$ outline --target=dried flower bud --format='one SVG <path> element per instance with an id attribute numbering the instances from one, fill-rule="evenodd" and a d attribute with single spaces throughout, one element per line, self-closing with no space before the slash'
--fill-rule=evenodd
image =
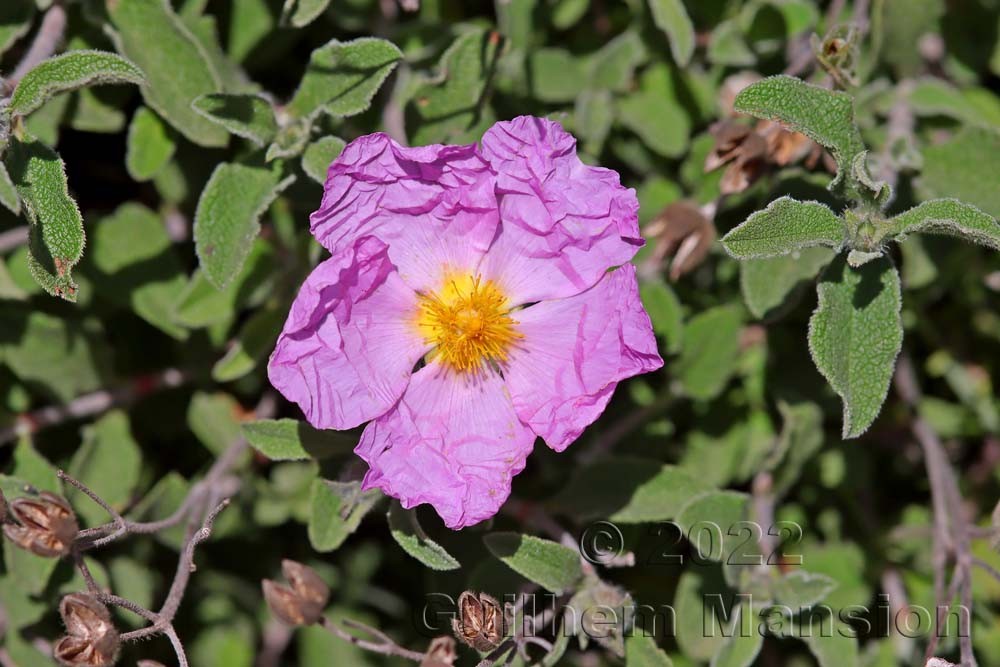
<path id="1" fill-rule="evenodd" d="M 739 93 L 748 86 L 762 79 L 760 74 L 750 71 L 742 71 L 729 76 L 723 81 L 720 87 L 718 95 L 718 103 L 721 117 L 733 116 L 735 112 L 734 108 L 735 100 Z"/>
<path id="2" fill-rule="evenodd" d="M 506 625 L 504 609 L 496 599 L 484 593 L 465 591 L 459 597 L 457 618 L 452 620 L 454 632 L 457 638 L 478 651 L 483 652 L 496 648 L 505 637 Z"/>
<path id="3" fill-rule="evenodd" d="M 272 613 L 283 622 L 293 626 L 314 624 L 320 619 L 329 599 L 330 589 L 314 570 L 300 563 L 287 559 L 282 561 L 282 571 L 289 585 L 282 584 L 271 580 L 263 580 L 262 585 L 264 597 Z"/>
<path id="4" fill-rule="evenodd" d="M 645 229 L 646 235 L 654 240 L 653 253 L 657 263 L 672 255 L 669 274 L 671 279 L 675 281 L 701 264 L 707 255 L 717 236 L 714 224 L 703 214 L 698 206 L 689 201 L 679 201 L 668 205 Z"/>
<path id="5" fill-rule="evenodd" d="M 452 667 L 457 659 L 456 643 L 454 639 L 449 636 L 439 636 L 432 641 L 419 667 Z"/>
<path id="6" fill-rule="evenodd" d="M 79 529 L 76 517 L 69 505 L 63 498 L 48 492 L 43 492 L 37 497 L 23 497 L 13 500 L 9 505 L 9 514 L 17 523 L 7 523 L 3 526 L 5 535 L 17 545 L 37 555 L 45 557 L 59 557 L 68 553 Z"/>
<path id="7" fill-rule="evenodd" d="M 108 609 L 93 596 L 87 593 L 73 593 L 62 598 L 59 609 L 68 634 L 60 639 L 54 646 L 54 656 L 61 664 L 74 667 L 109 667 L 116 662 L 120 645 L 119 633 L 113 624 Z"/>

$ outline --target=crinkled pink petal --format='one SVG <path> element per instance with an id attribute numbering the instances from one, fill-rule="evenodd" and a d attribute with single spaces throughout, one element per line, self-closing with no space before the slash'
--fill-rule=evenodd
<path id="1" fill-rule="evenodd" d="M 500 209 L 501 230 L 481 265 L 482 275 L 498 283 L 515 304 L 520 304 L 575 295 L 593 286 L 610 267 L 627 263 L 642 245 L 637 219 L 638 205 L 634 190 L 622 187 L 615 171 L 583 164 L 576 154 L 575 139 L 556 122 L 539 118 L 524 116 L 495 124 L 482 138 L 482 153 L 497 174 L 497 193 Z"/>
<path id="2" fill-rule="evenodd" d="M 605 409 L 618 382 L 632 376 L 656 370 L 663 365 L 649 319 L 640 302 L 634 266 L 628 264 L 606 275 L 596 286 L 581 294 L 563 299 L 542 302 L 514 313 L 523 338 L 511 353 L 504 375 L 519 419 L 530 426 L 554 450 L 561 451 L 574 441 Z"/>
<path id="3" fill-rule="evenodd" d="M 310 424 L 318 428 L 348 429 L 381 415 L 393 406 L 407 387 L 415 364 L 429 349 L 416 328 L 417 296 L 399 277 L 388 258 L 386 244 L 368 236 L 320 264 L 301 287 L 268 365 L 269 380 L 286 398 L 300 406 Z"/>
<path id="4" fill-rule="evenodd" d="M 440 287 L 444 272 L 473 270 L 495 236 L 498 218 L 493 175 L 488 164 L 479 156 L 476 145 L 456 146 L 435 145 L 416 148 L 401 147 L 385 134 L 377 133 L 358 138 L 349 144 L 329 169 L 321 207 L 310 216 L 312 234 L 333 254 L 366 234 L 377 237 L 389 246 L 389 256 L 405 282 L 418 291 Z"/>
<path id="5" fill-rule="evenodd" d="M 373 422 L 366 428 L 355 452 L 371 466 L 364 480 L 364 488 L 376 488 L 399 499 L 406 509 L 424 503 L 430 503 L 450 528 L 457 529 L 477 523 L 494 515 L 509 495 L 512 478 L 524 468 L 526 458 L 532 449 L 535 435 L 518 420 L 501 378 L 492 372 L 476 375 L 451 371 L 437 362 L 432 362 L 416 373 L 396 408 Z"/>

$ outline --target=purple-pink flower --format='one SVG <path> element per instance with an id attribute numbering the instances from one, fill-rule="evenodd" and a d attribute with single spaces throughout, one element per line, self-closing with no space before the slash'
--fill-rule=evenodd
<path id="1" fill-rule="evenodd" d="M 367 135 L 350 143 L 329 170 L 321 207 L 311 217 L 311 232 L 333 255 L 314 270 L 300 290 L 268 365 L 269 379 L 319 429 L 349 429 L 369 422 L 355 451 L 370 467 L 362 483 L 399 499 L 405 507 L 430 503 L 451 529 L 469 526 L 493 516 L 510 493 L 511 478 L 522 470 L 537 437 L 560 452 L 602 413 L 619 381 L 662 367 L 649 319 L 641 304 L 631 259 L 641 245 L 634 190 L 623 188 L 615 171 L 584 165 L 576 155 L 574 139 L 557 123 L 532 116 L 494 124 L 480 145 L 401 147 L 384 134 Z"/>

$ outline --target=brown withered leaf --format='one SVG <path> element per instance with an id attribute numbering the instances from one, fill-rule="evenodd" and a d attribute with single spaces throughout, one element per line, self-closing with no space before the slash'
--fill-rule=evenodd
<path id="1" fill-rule="evenodd" d="M 8 509 L 10 517 L 15 522 L 3 524 L 4 534 L 17 545 L 37 555 L 45 557 L 60 557 L 68 553 L 79 529 L 76 517 L 66 500 L 52 493 L 45 491 L 37 497 L 21 497 L 10 502 Z"/>
<path id="2" fill-rule="evenodd" d="M 465 591 L 459 596 L 457 617 L 452 620 L 454 632 L 457 638 L 478 651 L 483 652 L 496 648 L 504 640 L 506 629 L 505 617 L 502 605 L 494 598 L 484 593 Z"/>
<path id="3" fill-rule="evenodd" d="M 653 257 L 657 263 L 663 262 L 666 258 L 671 257 L 669 272 L 670 279 L 675 281 L 701 264 L 710 250 L 717 236 L 714 224 L 705 216 L 697 205 L 689 201 L 678 201 L 667 206 L 645 229 L 646 236 L 653 241 Z"/>

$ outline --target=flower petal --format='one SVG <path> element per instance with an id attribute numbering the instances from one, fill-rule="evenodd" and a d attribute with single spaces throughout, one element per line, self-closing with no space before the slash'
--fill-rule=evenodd
<path id="1" fill-rule="evenodd" d="M 524 468 L 526 458 L 533 448 L 535 435 L 518 420 L 501 378 L 492 372 L 476 375 L 451 371 L 438 362 L 432 362 L 415 374 L 407 391 L 395 409 L 368 425 L 355 452 L 370 465 L 363 488 L 377 488 L 398 499 L 407 508 L 423 503 L 431 504 L 449 528 L 457 529 L 477 523 L 494 515 L 509 495 L 512 478 Z"/>
<path id="2" fill-rule="evenodd" d="M 417 295 L 402 282 L 389 260 L 385 244 L 369 236 L 318 265 L 302 286 L 269 361 L 268 372 L 271 383 L 287 398 L 300 406 L 310 424 L 318 428 L 349 429 L 384 413 L 403 395 L 416 363 L 429 349 L 416 327 Z"/>
<path id="3" fill-rule="evenodd" d="M 638 224 L 638 204 L 634 190 L 623 188 L 615 171 L 583 164 L 576 154 L 575 139 L 554 121 L 527 116 L 495 124 L 482 138 L 482 153 L 497 173 L 497 196 L 500 208 L 501 230 L 483 262 L 481 273 L 501 286 L 514 303 L 520 304 L 575 295 L 594 285 L 609 268 L 628 262 L 642 245 Z"/>
<path id="4" fill-rule="evenodd" d="M 404 281 L 418 291 L 438 288 L 447 271 L 470 271 L 475 268 L 495 235 L 498 219 L 493 175 L 488 164 L 479 156 L 476 145 L 455 146 L 437 145 L 414 148 L 401 147 L 385 134 L 377 133 L 358 138 L 349 144 L 329 168 L 322 205 L 310 218 L 312 234 L 334 254 L 363 235 L 374 235 L 389 246 L 389 255 Z"/>
<path id="5" fill-rule="evenodd" d="M 628 264 L 608 274 L 595 286 L 582 294 L 564 299 L 542 302 L 514 313 L 523 339 L 511 354 L 504 374 L 518 417 L 532 428 L 554 450 L 561 451 L 574 441 L 605 409 L 618 382 L 629 377 L 658 369 L 663 365 L 649 319 L 640 302 L 634 266 Z"/>

